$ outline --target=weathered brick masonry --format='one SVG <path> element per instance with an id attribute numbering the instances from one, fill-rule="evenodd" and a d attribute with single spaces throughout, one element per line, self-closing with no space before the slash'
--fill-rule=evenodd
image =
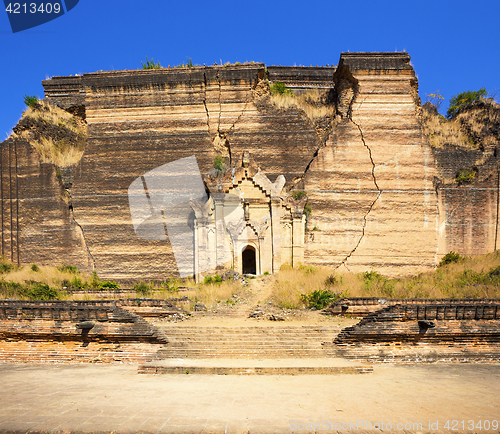
<path id="1" fill-rule="evenodd" d="M 162 346 L 167 343 L 167 338 L 156 328 L 136 314 L 117 306 L 118 303 L 106 301 L 74 302 L 59 301 L 55 302 L 0 301 L 0 361 L 9 362 L 43 362 L 56 363 L 113 362 L 136 363 L 159 357 Z"/>
<path id="2" fill-rule="evenodd" d="M 352 359 L 382 362 L 500 362 L 500 304 L 497 300 L 484 303 L 480 302 L 475 303 L 458 301 L 454 303 L 449 302 L 418 304 L 399 304 L 387 307 L 369 315 L 357 324 L 342 331 L 333 342 L 338 356 Z"/>
<path id="3" fill-rule="evenodd" d="M 328 315 L 350 315 L 356 317 L 364 317 L 387 307 L 399 304 L 403 305 L 410 304 L 414 305 L 429 304 L 465 304 L 469 305 L 482 304 L 495 304 L 500 303 L 498 299 L 413 299 L 396 299 L 380 297 L 356 297 L 352 298 L 344 298 L 333 303 L 321 312 Z"/>
<path id="4" fill-rule="evenodd" d="M 134 233 L 126 191 L 133 180 L 161 165 L 195 154 L 201 173 L 210 171 L 216 154 L 224 156 L 227 163 L 237 161 L 246 150 L 273 183 L 279 175 L 285 175 L 287 188 L 305 189 L 313 212 L 305 239 L 304 263 L 320 265 L 346 265 L 355 272 L 374 268 L 387 275 L 405 275 L 433 269 L 441 256 L 452 250 L 465 254 L 483 254 L 498 248 L 499 186 L 498 172 L 500 153 L 491 147 L 474 151 L 431 148 L 423 135 L 418 116 L 420 108 L 417 80 L 407 53 L 342 53 L 337 67 L 266 67 L 262 63 L 240 65 L 101 72 L 89 73 L 79 77 L 55 77 L 43 82 L 47 100 L 87 120 L 88 136 L 84 156 L 76 166 L 64 171 L 60 180 L 55 166 L 42 162 L 34 149 L 24 140 L 10 138 L 2 143 L 0 155 L 1 231 L 2 254 L 16 262 L 48 264 L 70 263 L 86 270 L 96 269 L 102 278 L 119 280 L 162 279 L 178 272 L 170 242 L 139 239 Z M 266 77 L 273 82 L 282 81 L 298 94 L 316 89 L 330 95 L 337 113 L 325 140 L 305 112 L 298 108 L 279 109 L 258 91 Z M 478 178 L 472 185 L 457 185 L 454 180 L 458 171 L 477 167 Z"/>

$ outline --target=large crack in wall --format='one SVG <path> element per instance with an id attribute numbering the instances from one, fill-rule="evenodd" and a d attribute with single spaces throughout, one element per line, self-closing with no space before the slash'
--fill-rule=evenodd
<path id="1" fill-rule="evenodd" d="M 350 252 L 345 257 L 336 268 L 340 268 L 343 264 L 347 269 L 347 262 L 351 256 L 355 253 L 365 236 L 368 218 L 374 206 L 381 196 L 382 192 L 377 182 L 375 171 L 376 166 L 374 162 L 371 149 L 365 139 L 361 125 L 354 121 L 352 115 L 354 102 L 359 94 L 359 83 L 346 66 L 337 71 L 337 76 L 335 77 L 336 87 L 335 85 L 336 95 L 337 111 L 341 117 L 345 118 L 355 126 L 359 132 L 362 143 L 367 150 L 372 167 L 371 174 L 377 192 L 377 196 L 371 203 L 363 217 L 363 224 L 361 230 L 361 234 L 357 242 Z M 357 109 L 365 102 L 365 98 Z"/>
<path id="2" fill-rule="evenodd" d="M 207 118 L 207 133 L 209 138 L 211 139 L 210 128 L 210 118 L 209 111 L 208 109 L 206 99 L 207 101 L 207 81 L 206 72 L 203 72 L 203 77 L 204 81 L 203 88 L 203 99 L 202 99 L 206 114 Z"/>
<path id="3" fill-rule="evenodd" d="M 379 199 L 381 197 L 382 191 L 378 185 L 375 174 L 375 164 L 372 157 L 372 153 L 371 149 L 367 144 L 364 137 L 363 132 L 360 125 L 353 121 L 351 116 L 349 116 L 349 121 L 353 123 L 356 126 L 360 133 L 361 140 L 363 144 L 368 151 L 370 160 L 372 165 L 372 169 L 371 172 L 374 184 L 378 192 L 376 197 L 373 201 L 369 207 L 367 211 L 363 216 L 363 220 L 362 231 L 361 235 L 358 241 L 354 247 L 349 253 L 341 262 L 336 268 L 338 268 L 343 265 L 347 267 L 347 262 L 349 258 L 353 255 L 361 243 L 365 235 L 366 228 L 367 222 L 368 217 L 376 203 Z"/>

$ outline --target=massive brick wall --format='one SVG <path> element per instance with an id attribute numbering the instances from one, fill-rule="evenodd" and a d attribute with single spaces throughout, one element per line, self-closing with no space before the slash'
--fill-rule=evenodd
<path id="1" fill-rule="evenodd" d="M 498 363 L 500 359 L 500 303 L 445 303 L 410 304 L 390 306 L 369 315 L 356 325 L 345 329 L 334 339 L 334 346 L 339 356 L 353 359 L 386 362 L 400 361 L 405 362 L 435 362 L 439 361 L 454 362 L 464 362 L 477 361 Z"/>
<path id="2" fill-rule="evenodd" d="M 287 66 L 267 66 L 268 77 L 271 82 L 282 82 L 297 95 L 310 90 L 328 90 L 333 89 L 334 75 L 336 71 L 336 67 L 305 67 L 297 66 L 293 67 Z"/>
<path id="3" fill-rule="evenodd" d="M 264 64 L 235 67 L 215 67 L 169 70 L 110 72 L 83 75 L 82 81 L 85 91 L 85 109 L 88 126 L 88 139 L 84 157 L 76 169 L 72 196 L 75 219 L 83 230 L 90 253 L 100 275 L 114 279 L 163 279 L 178 271 L 169 242 L 140 240 L 135 235 L 130 217 L 127 189 L 133 180 L 158 166 L 195 154 L 201 172 L 206 173 L 211 169 L 216 152 L 226 153 L 228 163 L 248 150 L 273 181 L 281 173 L 291 180 L 302 175 L 319 145 L 313 125 L 299 110 L 291 109 L 285 112 L 278 110 L 268 102 L 254 99 L 254 90 L 260 80 L 264 78 Z M 216 136 L 227 142 L 227 152 L 218 143 L 214 144 Z M 53 93 L 46 96 L 52 100 Z"/>
<path id="4" fill-rule="evenodd" d="M 321 149 L 306 174 L 304 182 L 313 210 L 313 216 L 310 226 L 319 229 L 311 233 L 305 256 L 306 263 L 345 265 L 351 271 L 363 271 L 373 268 L 390 275 L 402 275 L 433 269 L 436 262 L 438 208 L 433 182 L 435 165 L 432 152 L 423 135 L 416 114 L 419 104 L 415 74 L 409 63 L 410 57 L 405 53 L 386 53 L 382 56 L 368 53 L 342 53 L 335 77 L 337 97 L 337 123 L 325 147 Z"/>
<path id="5" fill-rule="evenodd" d="M 1 254 L 7 259 L 18 264 L 34 262 L 41 265 L 72 264 L 84 270 L 91 268 L 80 229 L 73 219 L 71 210 L 65 198 L 64 189 L 53 164 L 42 162 L 37 152 L 27 141 L 11 137 L 2 143 L 0 149 L 0 191 L 1 195 L 0 208 Z"/>
<path id="6" fill-rule="evenodd" d="M 433 149 L 436 161 L 436 173 L 441 181 L 437 189 L 439 201 L 439 254 L 445 254 L 450 251 L 454 251 L 464 254 L 483 254 L 497 250 L 499 245 L 498 234 L 500 177 L 499 179 L 500 153 L 492 149 L 479 150 L 467 150 L 449 147 Z M 477 169 L 476 180 L 471 184 L 458 185 L 455 180 L 460 170 L 468 170 Z"/>
<path id="7" fill-rule="evenodd" d="M 354 272 L 374 268 L 388 275 L 405 275 L 433 268 L 440 256 L 453 249 L 462 253 L 482 253 L 496 249 L 498 234 L 498 164 L 496 154 L 439 149 L 432 152 L 422 135 L 417 114 L 419 103 L 415 74 L 406 53 L 342 53 L 338 67 L 283 67 L 258 64 L 89 73 L 76 77 L 57 77 L 43 81 L 47 99 L 88 120 L 88 138 L 85 154 L 77 167 L 67 173 L 72 179 L 72 209 L 63 201 L 64 191 L 53 166 L 41 163 L 28 144 L 18 145 L 16 165 L 14 143 L 7 141 L 2 144 L 2 253 L 22 262 L 71 263 L 85 269 L 96 268 L 102 278 L 119 280 L 162 279 L 178 272 L 169 241 L 147 241 L 136 238 L 130 216 L 127 189 L 134 179 L 159 166 L 194 154 L 203 174 L 211 169 L 216 153 L 224 155 L 227 163 L 237 160 L 246 149 L 273 182 L 280 173 L 286 176 L 287 186 L 306 189 L 313 212 L 306 238 L 305 263 L 346 266 Z M 337 115 L 327 142 L 320 138 L 312 121 L 299 108 L 277 109 L 268 98 L 261 98 L 266 75 L 272 81 L 283 81 L 298 93 L 313 89 L 324 91 L 337 103 Z M 467 186 L 433 181 L 453 177 L 458 165 L 468 169 L 471 163 L 492 166 L 476 184 Z"/>
<path id="8" fill-rule="evenodd" d="M 0 301 L 0 361 L 9 362 L 49 362 L 53 363 L 116 362 L 136 363 L 160 357 L 162 345 L 167 343 L 167 338 L 156 328 L 137 315 L 117 306 L 115 302 L 54 302 Z M 82 329 L 81 324 L 90 322 L 93 327 L 89 330 Z"/>

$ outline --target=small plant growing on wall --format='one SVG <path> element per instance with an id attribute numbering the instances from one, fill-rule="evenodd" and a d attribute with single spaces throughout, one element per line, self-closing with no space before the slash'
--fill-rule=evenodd
<path id="1" fill-rule="evenodd" d="M 160 62 L 155 62 L 153 58 L 152 57 L 151 62 L 146 55 L 146 62 L 141 62 L 142 68 L 145 69 L 158 69 L 162 68 Z"/>
<path id="2" fill-rule="evenodd" d="M 455 180 L 459 185 L 467 183 L 471 183 L 475 179 L 477 172 L 478 171 L 474 168 L 473 168 L 469 170 L 460 170 Z"/>
<path id="3" fill-rule="evenodd" d="M 477 91 L 466 91 L 454 96 L 450 100 L 449 107 L 447 111 L 447 118 L 450 119 L 456 116 L 461 109 L 470 104 L 478 100 L 487 95 L 487 92 L 485 88 L 482 88 Z"/>
<path id="4" fill-rule="evenodd" d="M 226 171 L 226 166 L 224 160 L 220 155 L 216 155 L 213 166 L 216 172 L 216 175 L 219 176 L 224 173 L 225 169 Z"/>
<path id="5" fill-rule="evenodd" d="M 306 196 L 306 192 L 302 191 L 295 191 L 291 193 L 291 196 L 296 200 L 298 200 L 305 196 Z"/>
<path id="6" fill-rule="evenodd" d="M 32 108 L 38 103 L 38 99 L 34 94 L 33 96 L 25 95 L 24 98 L 24 102 L 28 107 Z"/>
<path id="7" fill-rule="evenodd" d="M 290 89 L 282 82 L 277 81 L 273 83 L 270 87 L 270 89 L 273 95 L 284 95 L 293 96 L 294 94 L 292 90 Z"/>

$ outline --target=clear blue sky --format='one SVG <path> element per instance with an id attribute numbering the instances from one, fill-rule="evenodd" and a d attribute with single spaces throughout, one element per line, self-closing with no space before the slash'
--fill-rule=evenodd
<path id="1" fill-rule="evenodd" d="M 12 34 L 3 4 L 0 13 L 1 92 L 0 97 L 0 140 L 5 139 L 20 118 L 24 109 L 23 98 L 25 94 L 43 97 L 42 80 L 48 77 L 106 70 L 137 69 L 148 55 L 161 62 L 163 66 L 183 63 L 188 55 L 196 63 L 260 61 L 270 65 L 316 65 L 337 64 L 341 51 L 407 51 L 412 57 L 412 62 L 419 79 L 421 97 L 438 90 L 447 99 L 463 90 L 476 90 L 484 86 L 489 92 L 500 89 L 500 0 L 452 1 L 362 0 L 254 1 L 248 2 L 231 1 L 109 0 L 80 0 L 79 4 L 64 16 L 32 29 Z"/>

